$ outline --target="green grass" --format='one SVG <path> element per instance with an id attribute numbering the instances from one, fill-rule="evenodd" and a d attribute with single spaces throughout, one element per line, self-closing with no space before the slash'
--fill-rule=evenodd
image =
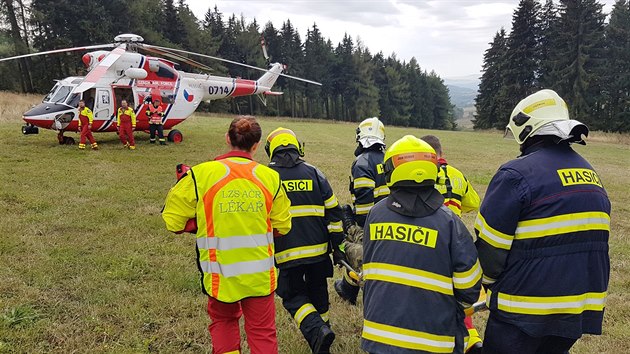
<path id="1" fill-rule="evenodd" d="M 133 151 L 123 149 L 114 134 L 95 134 L 101 151 L 79 151 L 76 146 L 58 146 L 53 132 L 44 131 L 34 136 L 21 136 L 18 117 L 0 124 L 0 288 L 0 352 L 210 352 L 211 346 L 207 327 L 209 320 L 205 312 L 206 299 L 199 289 L 193 236 L 168 234 L 159 214 L 165 195 L 175 180 L 174 166 L 178 163 L 197 164 L 225 152 L 224 134 L 231 119 L 196 115 L 178 127 L 184 133 L 184 144 L 152 147 L 145 134 L 136 134 L 138 149 Z M 574 353 L 625 353 L 630 345 L 630 181 L 628 171 L 630 150 L 628 145 L 618 145 L 605 140 L 575 148 L 588 159 L 599 172 L 613 202 L 611 242 L 611 285 L 603 336 L 583 338 L 575 347 Z M 355 124 L 283 120 L 261 118 L 264 136 L 278 126 L 291 127 L 306 144 L 306 160 L 320 167 L 327 176 L 341 201 L 349 202 L 347 187 L 350 166 L 353 160 Z M 518 154 L 517 143 L 502 139 L 500 133 L 438 132 L 400 128 L 387 128 L 387 141 L 391 143 L 404 134 L 422 135 L 432 133 L 441 137 L 448 162 L 464 171 L 482 196 L 497 167 Z M 360 353 L 361 308 L 344 306 L 331 288 L 331 319 L 338 337 L 332 349 L 337 353 Z M 307 353 L 307 345 L 278 300 L 277 319 L 281 353 Z M 261 149 L 254 158 L 266 164 L 265 154 Z M 466 215 L 464 221 L 471 229 L 474 215 Z M 484 318 L 482 314 L 474 320 L 483 329 Z"/>

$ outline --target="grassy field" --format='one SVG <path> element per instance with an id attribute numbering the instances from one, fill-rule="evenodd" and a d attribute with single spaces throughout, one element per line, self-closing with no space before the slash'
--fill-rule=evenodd
<path id="1" fill-rule="evenodd" d="M 159 214 L 165 196 L 175 179 L 174 168 L 177 163 L 198 164 L 226 151 L 223 136 L 231 119 L 195 115 L 178 127 L 185 136 L 181 145 L 150 146 L 146 134 L 137 134 L 138 151 L 123 150 L 114 134 L 95 134 L 101 151 L 79 151 L 76 146 L 58 146 L 54 132 L 43 131 L 38 135 L 22 136 L 19 110 L 14 95 L 0 94 L 0 234 L 0 353 L 9 352 L 211 352 L 211 344 L 207 330 L 206 299 L 199 289 L 193 237 L 189 235 L 176 236 L 167 232 Z M 611 242 L 611 284 L 603 336 L 586 336 L 576 345 L 574 353 L 623 353 L 630 347 L 630 208 L 628 168 L 630 164 L 630 147 L 627 136 L 599 134 L 585 147 L 576 147 L 598 170 L 613 202 Z M 330 180 L 340 200 L 348 203 L 347 181 L 354 150 L 354 124 L 260 118 L 265 135 L 280 125 L 293 129 L 306 144 L 306 160 L 320 167 Z M 404 134 L 424 135 L 431 132 L 441 138 L 450 163 L 464 171 L 482 196 L 497 166 L 519 154 L 516 142 L 502 139 L 500 133 L 441 132 L 387 127 L 387 141 L 391 143 Z M 360 353 L 361 307 L 348 307 L 339 301 L 331 286 L 331 321 L 338 338 L 332 348 L 335 353 Z M 308 349 L 300 333 L 278 301 L 277 315 L 281 353 L 307 353 Z M 262 148 L 255 157 L 259 162 L 267 163 Z M 464 220 L 471 230 L 474 215 L 467 215 Z M 485 318 L 481 314 L 474 320 L 482 329 Z"/>

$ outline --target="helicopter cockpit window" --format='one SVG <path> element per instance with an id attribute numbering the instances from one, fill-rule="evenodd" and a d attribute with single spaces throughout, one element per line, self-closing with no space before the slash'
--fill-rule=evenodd
<path id="1" fill-rule="evenodd" d="M 50 100 L 51 102 L 55 103 L 64 102 L 68 95 L 69 95 L 73 88 L 72 86 L 61 86 L 59 89 L 53 96 Z"/>
<path id="2" fill-rule="evenodd" d="M 158 65 L 158 70 L 156 74 L 159 77 L 163 78 L 174 79 L 176 74 L 175 73 L 174 69 L 173 69 L 167 65 L 161 62 Z"/>
<path id="3" fill-rule="evenodd" d="M 58 82 L 48 93 L 45 97 L 44 96 L 43 102 L 50 102 L 54 94 L 59 87 L 60 85 Z"/>
<path id="4" fill-rule="evenodd" d="M 80 94 L 78 93 L 73 93 L 75 94 L 71 94 L 66 101 L 66 104 L 72 107 L 78 107 L 79 102 L 80 98 Z"/>

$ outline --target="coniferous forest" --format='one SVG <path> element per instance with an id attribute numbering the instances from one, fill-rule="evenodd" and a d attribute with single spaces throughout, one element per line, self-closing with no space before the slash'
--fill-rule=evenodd
<path id="1" fill-rule="evenodd" d="M 146 43 L 188 50 L 266 68 L 260 44 L 261 34 L 266 42 L 271 61 L 287 64 L 287 74 L 322 82 L 322 86 L 316 86 L 280 77 L 274 89 L 285 93 L 281 96 L 269 98 L 266 108 L 256 97 L 243 97 L 202 103 L 201 111 L 273 115 L 359 121 L 370 116 L 378 116 L 387 124 L 437 129 L 454 129 L 456 125 L 447 87 L 436 73 L 426 71 L 415 59 L 400 61 L 395 54 L 372 53 L 359 39 L 347 34 L 340 43 L 334 43 L 323 34 L 315 23 L 304 33 L 299 33 L 289 19 L 280 25 L 269 22 L 263 25 L 258 20 L 221 12 L 216 6 L 210 7 L 203 19 L 196 18 L 184 0 L 104 0 L 0 0 L 0 57 L 64 48 L 109 43 L 120 33 L 134 33 L 143 36 Z M 53 80 L 85 72 L 81 60 L 82 53 L 67 54 L 28 58 L 0 64 L 0 90 L 42 93 L 48 91 L 54 84 Z M 222 62 L 193 58 L 213 68 L 213 75 L 218 75 L 256 79 L 261 72 Z M 181 64 L 180 70 L 196 72 L 194 68 Z"/>
<path id="2" fill-rule="evenodd" d="M 603 13 L 603 5 L 595 0 L 569 0 L 551 1 L 521 0 L 513 15 L 511 30 L 509 34 L 502 28 L 497 32 L 484 55 L 483 73 L 476 102 L 476 116 L 473 122 L 477 129 L 504 128 L 514 106 L 524 97 L 542 88 L 550 88 L 558 92 L 567 102 L 571 118 L 582 121 L 595 130 L 618 132 L 630 132 L 630 0 L 617 0 L 609 16 Z"/>

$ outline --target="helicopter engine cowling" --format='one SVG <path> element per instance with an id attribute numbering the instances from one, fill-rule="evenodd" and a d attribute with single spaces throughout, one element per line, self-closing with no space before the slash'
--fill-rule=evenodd
<path id="1" fill-rule="evenodd" d="M 126 76 L 132 79 L 141 80 L 146 78 L 148 74 L 146 70 L 139 68 L 129 68 L 125 70 L 125 76 Z"/>

